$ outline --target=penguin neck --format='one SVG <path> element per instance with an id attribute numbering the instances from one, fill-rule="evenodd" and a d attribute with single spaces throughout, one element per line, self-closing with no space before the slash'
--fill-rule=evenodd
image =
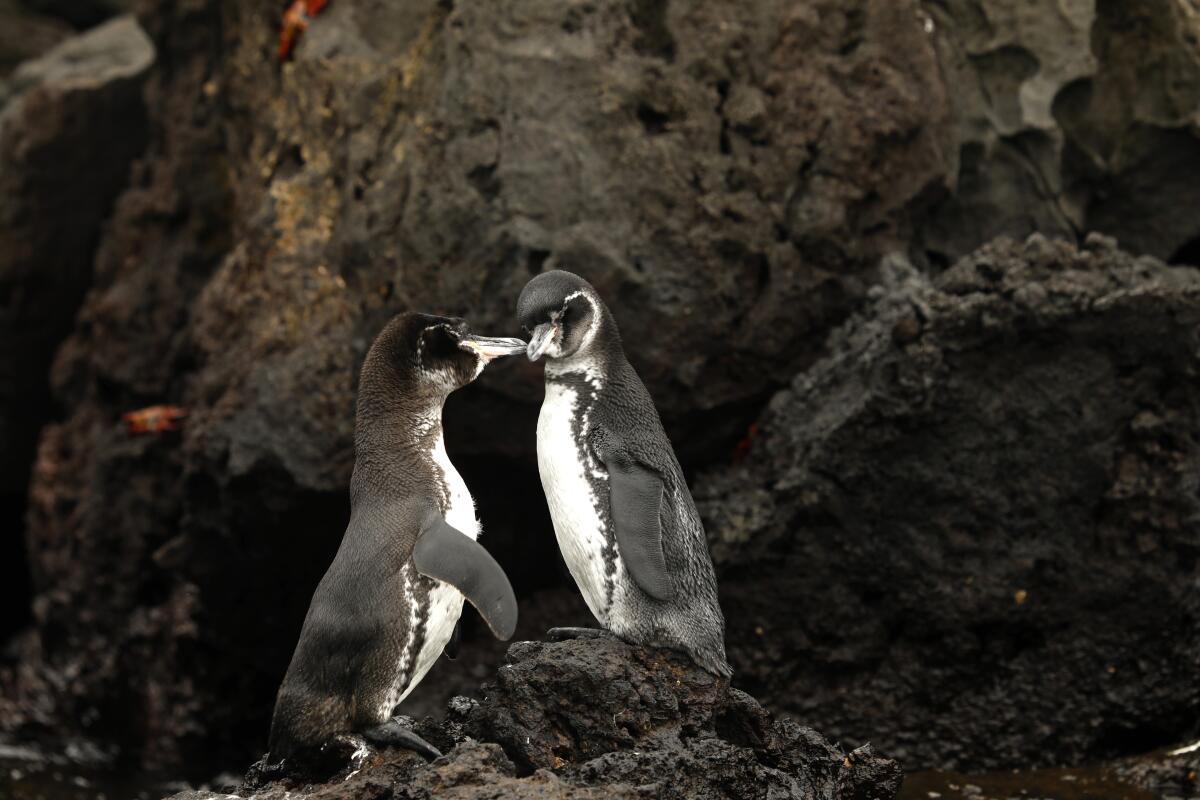
<path id="1" fill-rule="evenodd" d="M 352 499 L 358 495 L 357 489 L 360 484 L 369 484 L 372 492 L 378 492 L 384 486 L 407 492 L 429 472 L 429 464 L 445 451 L 443 434 L 442 413 L 445 396 L 420 394 L 405 390 L 402 382 L 389 382 L 386 387 L 373 386 L 360 389 L 355 428 L 355 469 L 352 481 Z"/>

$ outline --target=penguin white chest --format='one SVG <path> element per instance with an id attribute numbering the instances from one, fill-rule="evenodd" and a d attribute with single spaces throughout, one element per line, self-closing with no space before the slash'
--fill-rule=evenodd
<path id="1" fill-rule="evenodd" d="M 442 581 L 421 576 L 409 564 L 403 576 L 405 593 L 414 599 L 416 583 L 422 581 L 430 585 L 424 607 L 410 600 L 408 635 L 399 666 L 399 683 L 385 701 L 384 717 L 390 716 L 396 704 L 402 701 L 423 678 L 447 645 L 462 611 L 464 597 L 455 587 Z M 446 501 L 444 517 L 449 524 L 473 539 L 477 539 L 480 531 L 473 500 L 462 478 L 447 457 L 443 440 L 439 438 L 433 452 L 433 459 L 441 473 Z M 419 616 L 422 612 L 426 616 L 423 640 L 418 642 Z"/>
<path id="2" fill-rule="evenodd" d="M 439 437 L 433 452 L 434 460 L 443 476 L 447 501 L 444 517 L 449 524 L 473 539 L 478 539 L 480 528 L 476 515 L 474 502 L 463 479 L 450 461 L 445 450 L 444 441 Z"/>
<path id="3" fill-rule="evenodd" d="M 579 439 L 585 439 L 587 431 L 587 410 L 578 408 L 579 394 L 575 388 L 557 383 L 547 383 L 545 399 L 540 412 L 537 437 L 539 472 L 551 515 L 557 540 L 565 561 L 589 608 L 598 621 L 606 625 L 609 610 L 606 594 L 606 570 L 604 552 L 607 540 L 605 526 L 598 512 L 600 500 L 593 489 L 593 480 L 607 480 L 607 474 L 601 465 L 594 464 Z"/>

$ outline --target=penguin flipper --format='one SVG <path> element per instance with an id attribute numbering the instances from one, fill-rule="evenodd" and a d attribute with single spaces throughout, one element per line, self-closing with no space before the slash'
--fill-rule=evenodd
<path id="1" fill-rule="evenodd" d="M 514 592 L 503 569 L 481 545 L 449 524 L 438 514 L 430 512 L 423 525 L 413 551 L 413 563 L 421 574 L 450 584 L 465 596 L 476 608 L 496 637 L 502 640 L 509 640 L 515 631 L 518 613 Z"/>
<path id="2" fill-rule="evenodd" d="M 605 454 L 604 460 L 609 472 L 610 508 L 621 558 L 637 585 L 650 596 L 662 602 L 675 597 L 676 589 L 667 568 L 662 540 L 661 505 L 664 487 L 661 478 L 653 471 L 637 463 L 621 450 L 614 450 Z"/>

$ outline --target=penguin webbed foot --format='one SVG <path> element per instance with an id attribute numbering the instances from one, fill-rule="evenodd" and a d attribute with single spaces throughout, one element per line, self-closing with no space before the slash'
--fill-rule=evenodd
<path id="1" fill-rule="evenodd" d="M 396 718 L 392 718 L 386 722 L 362 732 L 363 737 L 375 745 L 400 747 L 411 750 L 423 756 L 430 761 L 442 757 L 442 752 L 416 733 L 412 729 Z"/>
<path id="2" fill-rule="evenodd" d="M 255 790 L 263 787 L 270 783 L 290 776 L 292 770 L 287 758 L 272 762 L 269 754 L 250 766 L 240 787 L 247 790 Z"/>
<path id="3" fill-rule="evenodd" d="M 547 638 L 556 642 L 574 639 L 591 639 L 616 638 L 615 634 L 605 629 L 586 627 L 552 627 L 546 631 Z"/>

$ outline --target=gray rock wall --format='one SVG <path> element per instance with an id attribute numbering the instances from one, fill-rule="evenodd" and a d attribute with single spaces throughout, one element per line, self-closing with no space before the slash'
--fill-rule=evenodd
<path id="1" fill-rule="evenodd" d="M 1194 728 L 1194 571 L 1194 277 L 1102 246 L 985 244 L 998 235 L 1115 233 L 1132 252 L 1185 262 L 1195 257 L 1195 9 L 1181 0 L 1129 4 L 881 1 L 381 3 L 334 0 L 283 66 L 274 59 L 279 8 L 226 0 L 190 0 L 138 9 L 158 56 L 136 98 L 146 108 L 145 147 L 87 158 L 129 184 L 113 204 L 85 214 L 103 231 L 67 262 L 83 304 L 56 295 L 49 313 L 72 333 L 21 364 L 20 381 L 49 381 L 57 414 L 39 433 L 24 534 L 34 583 L 33 620 L 0 673 L 2 719 L 23 736 L 77 734 L 115 744 L 142 766 L 201 771 L 255 754 L 308 600 L 344 529 L 357 367 L 372 337 L 392 314 L 409 307 L 467 315 L 481 331 L 515 334 L 514 299 L 529 276 L 556 265 L 582 272 L 606 295 L 703 503 L 720 572 L 737 678 L 803 722 L 898 749 L 911 764 L 1006 765 L 1130 754 Z M 516 361 L 493 369 L 447 408 L 450 451 L 478 495 L 487 538 L 538 621 L 557 621 L 566 580 L 554 550 L 532 456 L 541 371 Z M 119 414 L 162 401 L 189 409 L 182 433 L 131 438 Z M 32 218 L 44 226 L 85 208 L 60 186 Z M 897 284 L 879 259 L 903 251 L 920 270 Z M 32 435 L 48 417 L 6 411 L 0 426 Z M 499 657 L 479 644 L 477 670 Z M 8 194 L 1 219 L 22 218 Z"/>

